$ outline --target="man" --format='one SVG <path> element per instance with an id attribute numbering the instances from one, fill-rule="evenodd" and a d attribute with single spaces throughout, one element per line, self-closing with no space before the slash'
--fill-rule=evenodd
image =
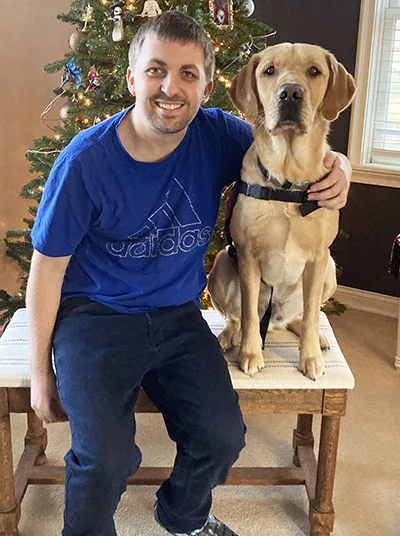
<path id="1" fill-rule="evenodd" d="M 142 26 L 131 45 L 127 81 L 129 90 L 136 98 L 136 105 L 79 134 L 59 157 L 48 180 L 32 234 L 34 250 L 27 294 L 31 352 L 31 406 L 45 423 L 69 419 L 72 433 L 72 446 L 66 457 L 66 493 L 63 536 L 114 536 L 113 516 L 128 477 L 138 469 L 142 457 L 134 442 L 135 422 L 132 410 L 141 385 L 162 413 L 170 436 L 178 446 L 173 472 L 157 493 L 154 517 L 170 534 L 231 536 L 235 534 L 210 514 L 212 488 L 224 482 L 228 472 L 244 445 L 245 427 L 221 349 L 198 310 L 198 299 L 205 285 L 203 259 L 215 222 L 222 188 L 239 177 L 241 161 L 252 140 L 250 125 L 221 111 L 200 109 L 211 93 L 214 64 L 213 47 L 201 28 L 189 17 L 170 10 Z M 323 206 L 338 208 L 345 203 L 348 187 L 347 159 L 330 153 L 327 158 L 334 171 L 310 193 Z M 55 356 L 56 377 L 51 366 L 51 348 Z"/>

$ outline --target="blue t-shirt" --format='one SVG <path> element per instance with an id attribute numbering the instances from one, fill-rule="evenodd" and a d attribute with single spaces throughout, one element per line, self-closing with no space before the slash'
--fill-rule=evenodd
<path id="1" fill-rule="evenodd" d="M 252 142 L 251 127 L 243 121 L 218 109 L 201 109 L 191 123 L 183 140 L 168 158 L 156 163 L 146 163 L 135 161 L 122 146 L 116 129 L 129 108 L 105 121 L 78 134 L 59 156 L 52 169 L 45 188 L 32 233 L 32 243 L 36 250 L 49 257 L 72 256 L 66 271 L 62 289 L 62 301 L 70 297 L 86 297 L 104 304 L 119 312 L 126 313 L 144 312 L 163 307 L 176 306 L 199 298 L 206 284 L 203 257 L 212 235 L 218 211 L 221 192 L 224 186 L 238 179 L 243 157 Z"/>

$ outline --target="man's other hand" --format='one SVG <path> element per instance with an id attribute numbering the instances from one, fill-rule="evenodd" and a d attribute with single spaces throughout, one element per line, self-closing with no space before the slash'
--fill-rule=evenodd
<path id="1" fill-rule="evenodd" d="M 329 151 L 325 155 L 323 163 L 325 167 L 331 170 L 327 177 L 311 186 L 308 191 L 308 199 L 318 201 L 318 206 L 333 209 L 338 209 L 342 208 L 346 205 L 352 171 L 351 164 L 345 155 Z"/>
<path id="2" fill-rule="evenodd" d="M 32 374 L 31 379 L 31 406 L 40 420 L 46 423 L 63 422 L 69 420 L 62 406 L 58 393 L 56 383 L 56 379 L 53 371 L 46 373 Z"/>

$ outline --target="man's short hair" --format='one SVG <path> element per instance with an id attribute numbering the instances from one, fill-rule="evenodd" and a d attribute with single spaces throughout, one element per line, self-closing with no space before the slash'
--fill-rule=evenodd
<path id="1" fill-rule="evenodd" d="M 215 55 L 211 41 L 202 28 L 195 20 L 180 11 L 171 10 L 158 15 L 141 26 L 135 35 L 131 43 L 129 51 L 129 66 L 133 68 L 143 45 L 144 40 L 150 35 L 165 41 L 176 41 L 183 44 L 192 43 L 203 49 L 205 62 L 205 71 L 207 82 L 213 78 L 215 63 Z"/>

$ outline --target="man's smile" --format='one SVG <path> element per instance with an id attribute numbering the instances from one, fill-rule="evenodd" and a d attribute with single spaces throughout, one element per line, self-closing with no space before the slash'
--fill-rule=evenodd
<path id="1" fill-rule="evenodd" d="M 174 111 L 179 109 L 183 107 L 183 104 L 181 103 L 171 103 L 156 101 L 156 105 L 160 108 L 165 110 L 169 110 Z"/>

